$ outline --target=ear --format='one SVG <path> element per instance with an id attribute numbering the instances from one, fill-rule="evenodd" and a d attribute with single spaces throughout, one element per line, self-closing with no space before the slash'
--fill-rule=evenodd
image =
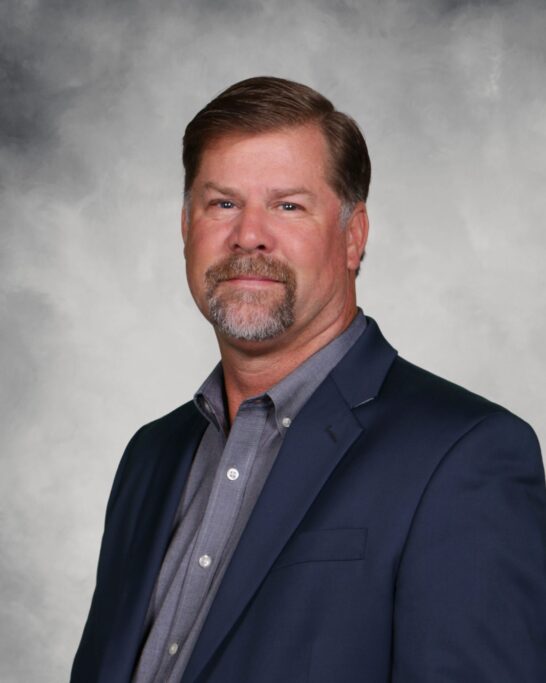
<path id="1" fill-rule="evenodd" d="M 184 245 L 184 251 L 188 236 L 189 225 L 188 208 L 186 204 L 183 204 L 181 211 L 181 232 Z"/>
<path id="2" fill-rule="evenodd" d="M 353 211 L 347 223 L 346 229 L 347 251 L 347 268 L 351 271 L 357 271 L 360 266 L 361 259 L 367 242 L 369 227 L 368 217 L 365 202 L 358 202 Z"/>

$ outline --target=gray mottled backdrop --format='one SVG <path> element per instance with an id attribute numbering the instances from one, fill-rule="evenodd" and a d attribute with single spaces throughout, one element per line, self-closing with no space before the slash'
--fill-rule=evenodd
<path id="1" fill-rule="evenodd" d="M 178 223 L 181 196 L 180 139 L 186 122 L 214 95 L 230 83 L 250 75 L 270 74 L 297 79 L 318 88 L 361 123 L 369 142 L 374 169 L 369 209 L 372 225 L 368 255 L 358 285 L 361 304 L 405 357 L 503 404 L 532 422 L 544 442 L 546 316 L 544 252 L 546 241 L 546 7 L 543 2 L 476 2 L 364 0 L 261 2 L 49 2 L 16 0 L 3 4 L 0 17 L 1 231 L 2 332 L 1 617 L 0 681 L 65 682 L 90 601 L 107 494 L 122 448 L 138 426 L 187 400 L 218 358 L 212 333 L 195 311 L 185 283 Z"/>

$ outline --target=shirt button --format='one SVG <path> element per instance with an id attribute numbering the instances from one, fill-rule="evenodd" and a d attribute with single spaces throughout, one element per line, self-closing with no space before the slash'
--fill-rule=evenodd
<path id="1" fill-rule="evenodd" d="M 212 561 L 210 556 L 206 554 L 200 557 L 198 561 L 200 566 L 204 568 L 205 568 L 209 567 Z"/>
<path id="2" fill-rule="evenodd" d="M 283 417 L 281 422 L 284 427 L 287 428 L 291 425 L 291 419 L 288 417 Z"/>
<path id="3" fill-rule="evenodd" d="M 232 481 L 236 480 L 239 476 L 239 471 L 235 468 L 229 468 L 227 471 L 227 478 Z"/>
<path id="4" fill-rule="evenodd" d="M 169 646 L 168 651 L 171 656 L 173 656 L 177 653 L 179 645 L 175 642 L 174 642 Z"/>

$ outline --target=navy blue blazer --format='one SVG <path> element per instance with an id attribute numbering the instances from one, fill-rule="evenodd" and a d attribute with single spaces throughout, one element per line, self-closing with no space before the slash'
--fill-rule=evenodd
<path id="1" fill-rule="evenodd" d="M 370 319 L 363 335 L 312 396 L 292 424 L 224 578 L 181 682 L 187 683 L 546 683 L 546 493 L 539 445 L 531 427 L 505 409 L 402 360 L 382 336 L 376 323 Z M 128 683 L 140 651 L 149 599 L 170 537 L 172 521 L 206 422 L 191 402 L 138 430 L 128 445 L 116 475 L 108 505 L 94 598 L 72 671 L 72 683 Z"/>

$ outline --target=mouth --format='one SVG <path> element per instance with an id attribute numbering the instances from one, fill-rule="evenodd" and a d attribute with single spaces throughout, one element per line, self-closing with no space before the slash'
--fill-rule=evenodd
<path id="1" fill-rule="evenodd" d="M 279 280 L 267 277 L 255 275 L 238 275 L 233 277 L 222 280 L 222 282 L 227 282 L 239 284 L 259 285 L 276 284 L 284 284 Z"/>
<path id="2" fill-rule="evenodd" d="M 275 282 L 279 282 L 279 280 L 270 277 L 254 275 L 237 275 L 227 279 L 231 281 L 235 280 L 248 281 L 254 281 Z"/>

